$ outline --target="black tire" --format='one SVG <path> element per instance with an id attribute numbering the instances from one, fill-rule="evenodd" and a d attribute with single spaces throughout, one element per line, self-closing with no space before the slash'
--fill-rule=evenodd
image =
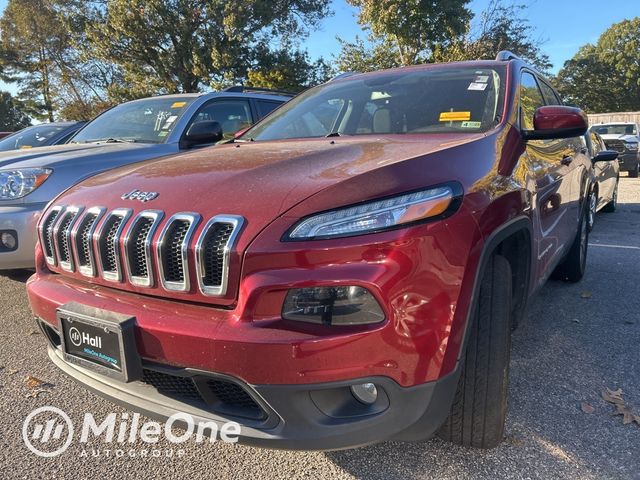
<path id="1" fill-rule="evenodd" d="M 500 444 L 503 439 L 508 397 L 508 378 L 511 342 L 512 275 L 509 262 L 503 257 L 494 254 L 487 266 L 483 276 L 477 304 L 471 321 L 468 341 L 463 361 L 461 374 L 449 417 L 437 433 L 441 438 L 460 445 L 481 448 L 493 448 Z"/>
<path id="2" fill-rule="evenodd" d="M 586 267 L 586 262 L 588 247 L 589 232 L 588 225 L 588 206 L 585 206 L 582 217 L 579 223 L 578 230 L 569 251 L 562 262 L 553 273 L 554 278 L 574 283 L 579 282 L 584 275 Z"/>
<path id="3" fill-rule="evenodd" d="M 607 204 L 603 207 L 602 211 L 606 213 L 611 213 L 615 212 L 617 207 L 618 187 L 619 182 L 617 179 L 614 191 L 612 200 Z"/>
<path id="4" fill-rule="evenodd" d="M 635 169 L 633 171 L 629 171 L 628 173 L 629 177 L 634 178 L 638 178 L 638 176 L 640 168 L 640 164 L 637 164 Z"/>

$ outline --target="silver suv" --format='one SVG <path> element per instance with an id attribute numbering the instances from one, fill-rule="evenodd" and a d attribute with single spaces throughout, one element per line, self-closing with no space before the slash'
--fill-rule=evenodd
<path id="1" fill-rule="evenodd" d="M 137 100 L 119 105 L 103 113 L 85 126 L 67 144 L 0 153 L 0 270 L 33 268 L 37 221 L 46 204 L 63 191 L 82 180 L 101 172 L 120 166 L 173 154 L 213 144 L 246 128 L 291 98 L 289 94 L 261 89 L 248 89 L 241 87 L 232 87 L 224 91 L 204 94 L 167 95 Z"/>
<path id="2" fill-rule="evenodd" d="M 640 129 L 638 124 L 629 122 L 618 122 L 614 123 L 597 124 L 591 127 L 591 130 L 599 134 L 603 139 L 608 149 L 614 150 L 619 153 L 618 159 L 620 167 L 620 171 L 626 171 L 633 178 L 637 178 L 640 171 L 640 153 L 639 149 L 640 139 Z"/>

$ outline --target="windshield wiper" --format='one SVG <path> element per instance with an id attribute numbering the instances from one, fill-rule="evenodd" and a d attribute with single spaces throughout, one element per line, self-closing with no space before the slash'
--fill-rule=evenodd
<path id="1" fill-rule="evenodd" d="M 330 133 L 326 135 L 325 134 L 325 138 L 335 137 L 339 137 L 343 135 L 340 132 L 336 131 L 335 131 Z"/>
<path id="2" fill-rule="evenodd" d="M 112 137 L 104 140 L 101 140 L 105 142 L 106 143 L 136 143 L 137 139 L 133 139 L 117 138 Z"/>

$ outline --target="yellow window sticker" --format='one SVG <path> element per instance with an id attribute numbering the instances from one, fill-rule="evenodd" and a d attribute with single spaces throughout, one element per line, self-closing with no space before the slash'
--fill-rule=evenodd
<path id="1" fill-rule="evenodd" d="M 470 120 L 471 116 L 471 112 L 467 111 L 462 111 L 458 112 L 441 112 L 439 116 L 439 122 L 454 121 L 466 121 Z"/>
<path id="2" fill-rule="evenodd" d="M 181 108 L 185 106 L 186 104 L 186 102 L 184 101 L 177 101 L 179 102 L 174 102 L 171 106 L 172 110 L 174 108 Z"/>
<path id="3" fill-rule="evenodd" d="M 24 145 L 20 146 L 20 149 L 29 149 L 34 148 L 30 145 Z"/>

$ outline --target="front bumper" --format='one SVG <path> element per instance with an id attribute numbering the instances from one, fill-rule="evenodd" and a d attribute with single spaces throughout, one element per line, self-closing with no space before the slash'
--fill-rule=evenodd
<path id="1" fill-rule="evenodd" d="M 61 370 L 92 391 L 116 403 L 155 419 L 164 421 L 176 413 L 188 413 L 196 425 L 202 422 L 215 422 L 219 428 L 226 422 L 234 421 L 242 425 L 238 443 L 249 445 L 290 450 L 335 450 L 358 447 L 386 440 L 415 441 L 430 438 L 446 419 L 456 390 L 459 374 L 457 370 L 439 380 L 405 389 L 386 377 L 370 377 L 349 381 L 304 385 L 242 385 L 266 412 L 265 419 L 252 420 L 232 415 L 221 415 L 190 399 L 183 401 L 163 394 L 141 381 L 125 383 L 95 373 L 90 370 L 69 363 L 63 360 L 60 348 L 51 343 L 48 349 L 49 357 Z M 345 400 L 351 384 L 373 382 L 378 386 L 379 400 L 372 407 L 359 404 L 355 399 Z"/>
<path id="2" fill-rule="evenodd" d="M 4 270 L 28 268 L 34 268 L 35 264 L 34 253 L 37 240 L 37 223 L 46 204 L 33 204 L 35 205 L 17 206 L 4 206 L 0 207 L 0 231 L 5 230 L 16 231 L 18 239 L 17 248 L 11 251 L 0 251 L 0 270 Z"/>
<path id="3" fill-rule="evenodd" d="M 618 157 L 619 167 L 620 165 L 620 171 L 635 171 L 640 161 L 640 154 L 637 152 L 629 152 L 625 153 L 620 153 Z"/>

